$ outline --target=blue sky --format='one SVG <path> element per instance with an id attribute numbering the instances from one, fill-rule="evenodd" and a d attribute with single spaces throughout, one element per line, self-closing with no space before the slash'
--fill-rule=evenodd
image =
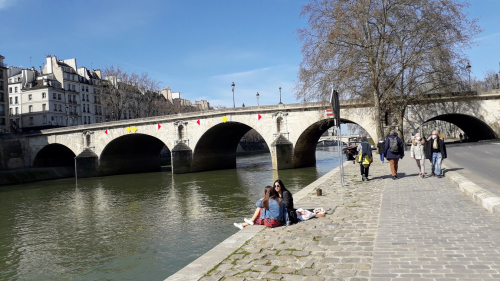
<path id="1" fill-rule="evenodd" d="M 4 24 L 0 25 L 0 54 L 6 57 L 5 62 L 10 65 L 27 67 L 43 65 L 46 54 L 55 55 L 60 59 L 76 58 L 79 66 L 98 68 L 115 65 L 137 73 L 147 72 L 164 86 L 169 85 L 173 91 L 181 91 L 181 97 L 192 100 L 207 99 L 214 105 L 232 106 L 231 82 L 235 82 L 236 106 L 257 104 L 255 93 L 260 92 L 260 104 L 275 104 L 279 102 L 278 87 L 282 86 L 282 98 L 285 103 L 297 102 L 292 91 L 302 57 L 300 51 L 301 47 L 296 30 L 306 26 L 307 19 L 299 17 L 301 7 L 307 0 L 198 1 L 188 0 L 99 1 L 95 0 L 78 1 L 56 0 L 49 1 L 35 0 L 0 0 L 0 16 Z M 473 76 L 482 77 L 487 69 L 499 70 L 500 54 L 500 1 L 496 0 L 473 1 L 469 12 L 471 17 L 480 18 L 479 24 L 485 30 L 476 40 L 477 46 L 465 52 L 470 56 Z"/>

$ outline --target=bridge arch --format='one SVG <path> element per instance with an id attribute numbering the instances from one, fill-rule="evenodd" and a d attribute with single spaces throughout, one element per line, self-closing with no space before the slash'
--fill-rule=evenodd
<path id="1" fill-rule="evenodd" d="M 316 162 L 316 148 L 318 141 L 323 133 L 333 126 L 334 126 L 334 121 L 333 117 L 328 119 L 324 119 L 316 122 L 307 127 L 300 135 L 297 140 L 294 147 L 293 158 L 293 166 L 294 168 L 315 166 Z M 344 124 L 352 123 L 360 125 L 362 127 L 364 127 L 357 123 L 347 119 L 341 119 L 341 123 Z"/>
<path id="2" fill-rule="evenodd" d="M 75 167 L 75 153 L 71 149 L 64 145 L 56 143 L 52 143 L 45 146 L 36 154 L 34 159 L 33 166 L 36 167 Z"/>
<path id="3" fill-rule="evenodd" d="M 451 123 L 455 125 L 461 129 L 468 137 L 469 141 L 475 141 L 493 139 L 497 138 L 497 137 L 493 129 L 486 123 L 480 119 L 476 117 L 469 115 L 463 114 L 454 113 L 450 114 L 445 114 L 436 116 L 425 121 L 424 124 L 433 121 L 443 121 Z"/>
<path id="4" fill-rule="evenodd" d="M 236 151 L 240 140 L 247 132 L 254 128 L 244 123 L 231 121 L 231 122 L 220 123 L 213 126 L 206 131 L 202 135 L 194 146 L 192 166 L 192 172 L 227 169 L 232 169 L 236 168 Z M 264 135 L 256 129 L 257 132 L 267 141 Z"/>
<path id="5" fill-rule="evenodd" d="M 167 146 L 163 141 L 151 135 L 135 133 L 135 134 L 122 135 L 114 139 L 107 144 L 102 151 L 99 158 L 99 171 L 101 175 L 106 175 L 130 173 L 139 173 L 161 171 L 161 166 L 160 155 L 164 147 Z"/>

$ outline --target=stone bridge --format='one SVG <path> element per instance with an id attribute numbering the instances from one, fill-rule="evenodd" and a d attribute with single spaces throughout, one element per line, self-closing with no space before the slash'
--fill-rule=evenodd
<path id="1" fill-rule="evenodd" d="M 24 158 L 25 166 L 34 167 L 65 166 L 76 165 L 78 177 L 140 172 L 156 171 L 160 169 L 159 153 L 166 146 L 171 152 L 172 172 L 175 174 L 232 168 L 236 168 L 236 148 L 243 135 L 251 129 L 255 129 L 264 139 L 270 148 L 273 168 L 277 170 L 311 166 L 315 165 L 315 153 L 316 145 L 322 134 L 333 125 L 333 119 L 326 114 L 327 103 L 301 103 L 284 105 L 236 108 L 127 120 L 46 130 L 25 137 L 29 151 Z M 434 120 L 442 120 L 454 123 L 470 136 L 476 139 L 489 139 L 496 138 L 500 132 L 500 91 L 471 96 L 455 95 L 434 96 L 424 101 L 411 105 L 405 120 L 408 131 L 418 130 L 424 123 Z M 372 104 L 366 103 L 343 101 L 341 105 L 341 122 L 360 124 L 375 140 L 381 137 L 376 134 Z"/>

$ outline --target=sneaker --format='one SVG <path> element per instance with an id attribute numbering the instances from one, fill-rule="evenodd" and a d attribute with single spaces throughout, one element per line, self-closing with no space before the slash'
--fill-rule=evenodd
<path id="1" fill-rule="evenodd" d="M 244 217 L 244 221 L 250 225 L 254 225 L 254 223 L 251 219 L 245 218 Z"/>
<path id="2" fill-rule="evenodd" d="M 392 179 L 395 180 L 397 179 L 396 176 L 392 176 Z"/>
<path id="3" fill-rule="evenodd" d="M 235 226 L 240 229 L 243 230 L 244 226 L 243 228 L 242 223 L 234 223 L 234 227 Z"/>
<path id="4" fill-rule="evenodd" d="M 437 176 L 436 175 L 433 171 L 430 176 L 431 177 Z"/>
<path id="5" fill-rule="evenodd" d="M 362 177 L 362 181 L 366 181 L 366 178 L 363 174 Z"/>
<path id="6" fill-rule="evenodd" d="M 367 181 L 371 180 L 367 177 L 365 177 L 366 181 Z"/>
<path id="7" fill-rule="evenodd" d="M 442 178 L 444 176 L 440 175 L 437 175 L 437 178 Z"/>

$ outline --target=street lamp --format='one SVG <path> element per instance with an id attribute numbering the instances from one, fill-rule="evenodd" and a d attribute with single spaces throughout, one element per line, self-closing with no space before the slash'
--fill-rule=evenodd
<path id="1" fill-rule="evenodd" d="M 256 96 L 258 105 L 259 107 L 259 98 L 260 94 L 257 92 Z"/>
<path id="2" fill-rule="evenodd" d="M 281 100 L 281 87 L 279 87 L 280 96 L 280 100 L 279 104 L 283 104 Z"/>
<path id="3" fill-rule="evenodd" d="M 231 87 L 232 87 L 233 99 L 233 108 L 235 108 L 235 104 L 234 93 L 235 84 L 236 83 L 232 82 Z"/>
<path id="4" fill-rule="evenodd" d="M 468 78 L 469 90 L 471 90 L 471 84 L 470 80 L 471 66 L 469 62 L 468 61 L 466 68 L 468 72 Z"/>

